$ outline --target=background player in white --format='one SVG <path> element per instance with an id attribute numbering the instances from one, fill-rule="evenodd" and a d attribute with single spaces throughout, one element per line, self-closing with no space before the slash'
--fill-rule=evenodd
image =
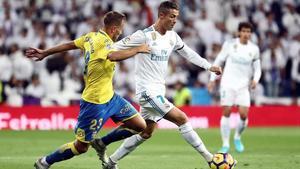
<path id="1" fill-rule="evenodd" d="M 136 95 L 139 101 L 141 107 L 140 111 L 147 124 L 147 127 L 144 132 L 135 135 L 125 140 L 123 144 L 111 155 L 108 161 L 109 162 L 102 160 L 104 168 L 117 168 L 117 162 L 131 152 L 138 146 L 146 140 L 150 138 L 157 125 L 157 122 L 163 118 L 172 122 L 177 125 L 181 134 L 188 143 L 193 147 L 204 157 L 207 162 L 211 161 L 213 156 L 206 148 L 202 141 L 189 123 L 186 114 L 176 107 L 165 98 L 165 78 L 167 74 L 168 62 L 170 56 L 173 50 L 177 52 L 191 62 L 198 66 L 217 74 L 221 74 L 221 68 L 218 66 L 213 66 L 191 49 L 185 45 L 181 38 L 172 29 L 176 22 L 179 12 L 177 4 L 169 1 L 165 1 L 160 4 L 158 11 L 158 19 L 155 24 L 143 30 L 139 30 L 132 35 L 123 39 L 115 44 L 115 47 L 119 49 L 125 49 L 129 47 L 136 46 L 145 43 L 149 45 L 151 50 L 150 54 L 144 54 L 136 55 L 135 59 L 136 63 L 135 77 L 136 79 Z M 98 145 L 103 145 L 101 139 L 97 139 Z M 96 149 L 98 153 L 103 150 Z"/>
<path id="2" fill-rule="evenodd" d="M 241 22 L 238 27 L 238 38 L 229 40 L 224 43 L 222 49 L 215 60 L 214 65 L 220 66 L 225 62 L 224 72 L 221 79 L 220 88 L 220 100 L 223 111 L 223 116 L 221 117 L 220 128 L 223 145 L 219 152 L 228 152 L 230 146 L 229 142 L 230 134 L 230 128 L 229 119 L 231 111 L 232 106 L 237 105 L 240 116 L 236 129 L 234 137 L 234 143 L 235 147 L 238 152 L 244 152 L 244 147 L 241 141 L 241 135 L 247 125 L 248 121 L 247 117 L 250 104 L 250 99 L 249 88 L 254 89 L 256 86 L 261 76 L 261 69 L 259 55 L 259 50 L 258 46 L 253 43 L 249 40 L 251 36 L 252 30 L 252 24 L 245 22 Z M 215 85 L 216 75 L 212 74 L 210 83 L 208 84 L 208 88 L 211 92 Z"/>

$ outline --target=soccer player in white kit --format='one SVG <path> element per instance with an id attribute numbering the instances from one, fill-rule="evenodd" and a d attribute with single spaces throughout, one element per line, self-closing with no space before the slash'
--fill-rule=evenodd
<path id="1" fill-rule="evenodd" d="M 163 118 L 172 122 L 178 126 L 180 132 L 184 139 L 202 155 L 207 162 L 211 161 L 213 156 L 206 148 L 199 136 L 193 129 L 191 125 L 188 121 L 186 114 L 176 107 L 165 98 L 165 94 L 166 90 L 165 85 L 165 78 L 167 74 L 168 62 L 170 56 L 173 51 L 177 52 L 191 62 L 198 66 L 220 75 L 222 72 L 221 67 L 217 66 L 213 66 L 205 59 L 200 56 L 186 45 L 184 43 L 180 37 L 172 29 L 174 26 L 179 13 L 178 7 L 176 3 L 169 1 L 165 1 L 160 4 L 158 11 L 158 19 L 155 24 L 143 30 L 140 30 L 116 43 L 114 47 L 118 49 L 124 49 L 141 44 L 145 43 L 149 45 L 151 50 L 150 54 L 143 53 L 135 56 L 136 66 L 135 72 L 136 84 L 136 95 L 141 107 L 140 111 L 147 124 L 147 128 L 139 134 L 134 135 L 124 141 L 122 145 L 111 155 L 107 161 L 99 154 L 102 150 L 100 149 L 96 150 L 102 162 L 104 168 L 111 169 L 117 168 L 117 162 L 131 152 L 142 143 L 146 140 L 150 138 L 157 125 L 157 122 Z M 98 139 L 99 145 L 101 145 L 101 139 Z"/>
<path id="2" fill-rule="evenodd" d="M 232 106 L 237 105 L 240 116 L 236 129 L 234 137 L 234 142 L 235 148 L 237 152 L 244 152 L 244 147 L 241 141 L 241 135 L 246 127 L 248 122 L 248 117 L 247 119 L 250 103 L 250 95 L 249 88 L 254 89 L 256 86 L 261 76 L 261 69 L 259 55 L 259 50 L 258 46 L 249 40 L 251 36 L 252 28 L 252 24 L 245 22 L 241 22 L 238 27 L 238 38 L 229 40 L 224 43 L 220 52 L 213 63 L 220 66 L 225 62 L 224 72 L 222 75 L 220 85 L 220 102 L 222 107 L 223 113 L 220 123 L 220 129 L 223 145 L 219 152 L 228 153 L 230 146 L 229 142 L 230 136 L 230 126 L 229 119 L 231 111 Z M 208 88 L 211 92 L 214 87 L 216 77 L 214 74 L 212 74 Z"/>

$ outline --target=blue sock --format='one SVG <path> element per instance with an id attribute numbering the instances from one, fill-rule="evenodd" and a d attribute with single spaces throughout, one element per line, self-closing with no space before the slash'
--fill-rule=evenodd
<path id="1" fill-rule="evenodd" d="M 57 150 L 51 154 L 47 156 L 46 157 L 46 162 L 50 165 L 54 164 L 53 163 L 69 159 L 79 154 L 74 145 L 74 142 L 70 142 L 70 143 L 65 144 L 62 146 Z"/>
<path id="2" fill-rule="evenodd" d="M 109 133 L 105 136 L 101 138 L 102 142 L 106 145 L 109 145 L 111 143 L 127 138 L 135 134 L 137 134 L 137 132 L 133 130 L 119 126 L 119 127 L 115 129 Z"/>

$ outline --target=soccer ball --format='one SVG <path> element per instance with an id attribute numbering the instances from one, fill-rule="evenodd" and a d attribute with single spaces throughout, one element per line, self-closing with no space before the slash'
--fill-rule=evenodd
<path id="1" fill-rule="evenodd" d="M 216 153 L 215 155 L 214 153 L 213 160 L 209 163 L 209 167 L 212 169 L 233 169 L 235 165 L 235 161 L 231 155 L 227 153 Z"/>

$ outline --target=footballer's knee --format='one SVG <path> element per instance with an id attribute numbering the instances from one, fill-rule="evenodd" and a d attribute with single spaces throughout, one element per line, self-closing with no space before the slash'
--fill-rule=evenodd
<path id="1" fill-rule="evenodd" d="M 223 116 L 228 117 L 230 117 L 231 111 L 231 107 L 229 106 L 223 106 L 223 111 L 222 112 Z"/>
<path id="2" fill-rule="evenodd" d="M 138 133 L 139 133 L 145 130 L 147 126 L 145 121 L 143 120 L 144 121 L 139 121 L 138 124 L 137 122 L 133 128 L 133 130 L 134 130 Z"/>
<path id="3" fill-rule="evenodd" d="M 152 137 L 152 133 L 141 133 L 141 137 L 145 139 L 148 139 Z"/>
<path id="4" fill-rule="evenodd" d="M 138 125 L 133 129 L 138 133 L 139 133 L 145 130 L 146 128 L 146 123 L 140 125 Z"/>
<path id="5" fill-rule="evenodd" d="M 75 147 L 79 154 L 82 154 L 88 151 L 89 145 L 90 144 L 86 143 L 76 140 L 74 144 Z"/>
<path id="6" fill-rule="evenodd" d="M 136 116 L 136 117 L 127 121 L 125 121 L 123 126 L 124 128 L 128 128 L 135 131 L 137 133 L 139 133 L 145 130 L 147 126 L 145 121 L 142 117 L 138 116 Z"/>
<path id="7" fill-rule="evenodd" d="M 247 120 L 247 115 L 245 114 L 240 114 L 241 121 L 242 120 L 244 121 Z"/>

